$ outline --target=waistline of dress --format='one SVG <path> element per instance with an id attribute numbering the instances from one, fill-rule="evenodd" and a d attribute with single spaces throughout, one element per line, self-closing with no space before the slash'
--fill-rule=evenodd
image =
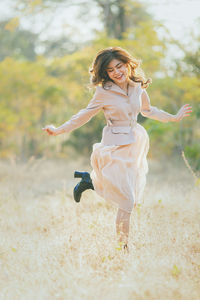
<path id="1" fill-rule="evenodd" d="M 122 126 L 134 128 L 133 127 L 137 124 L 137 120 L 133 119 L 129 120 L 114 120 L 108 119 L 107 122 L 107 126 L 112 127 L 116 127 L 120 126 L 118 127 Z"/>

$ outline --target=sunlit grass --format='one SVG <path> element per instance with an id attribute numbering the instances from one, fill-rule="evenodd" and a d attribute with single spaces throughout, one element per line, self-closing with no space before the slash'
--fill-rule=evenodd
<path id="1" fill-rule="evenodd" d="M 129 253 L 124 253 L 116 241 L 115 228 L 116 208 L 111 206 L 90 190 L 85 192 L 79 204 L 75 203 L 72 197 L 73 186 L 79 181 L 73 178 L 74 170 L 91 170 L 88 164 L 81 161 L 73 162 L 61 160 L 54 161 L 46 159 L 36 160 L 32 158 L 27 164 L 21 164 L 13 160 L 0 162 L 0 223 L 1 227 L 0 252 L 0 299 L 92 299 L 130 299 L 199 299 L 200 291 L 199 283 L 200 279 L 200 256 L 199 223 L 200 192 L 199 187 L 194 184 L 193 179 L 184 164 L 177 165 L 151 162 L 145 190 L 144 203 L 136 207 L 131 216 L 131 224 L 129 242 Z"/>

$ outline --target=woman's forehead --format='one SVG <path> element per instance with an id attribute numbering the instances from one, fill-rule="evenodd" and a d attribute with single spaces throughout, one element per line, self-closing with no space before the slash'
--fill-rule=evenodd
<path id="1" fill-rule="evenodd" d="M 117 59 L 112 59 L 111 61 L 107 66 L 107 68 L 111 68 L 115 67 L 120 63 L 121 63 L 123 62 Z"/>

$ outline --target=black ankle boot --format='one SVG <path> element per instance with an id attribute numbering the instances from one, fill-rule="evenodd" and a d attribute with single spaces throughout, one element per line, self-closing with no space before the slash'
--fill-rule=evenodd
<path id="1" fill-rule="evenodd" d="M 80 200 L 82 193 L 83 192 L 88 189 L 90 189 L 94 190 L 94 185 L 93 187 L 92 181 L 88 172 L 81 172 L 75 171 L 74 173 L 74 177 L 77 178 L 82 178 L 80 182 L 76 185 L 73 191 L 74 199 L 76 202 L 80 202 Z"/>

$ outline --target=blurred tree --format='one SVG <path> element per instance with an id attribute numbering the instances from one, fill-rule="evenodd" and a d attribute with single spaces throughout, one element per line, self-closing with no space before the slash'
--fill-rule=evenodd
<path id="1" fill-rule="evenodd" d="M 25 158 L 33 154 L 39 155 L 42 147 L 41 140 L 41 129 L 47 119 L 47 115 L 53 116 L 57 113 L 56 106 L 63 98 L 63 92 L 56 78 L 48 76 L 44 62 L 39 58 L 37 62 L 21 61 L 17 61 L 11 58 L 6 58 L 0 64 L 0 78 L 1 82 L 0 89 L 0 126 L 1 146 L 2 148 L 1 155 L 6 156 L 14 152 L 22 158 Z"/>
<path id="2" fill-rule="evenodd" d="M 46 9 L 52 9 L 52 5 L 59 5 L 64 2 L 66 6 L 80 4 L 80 11 L 85 12 L 89 4 L 94 5 L 101 4 L 102 22 L 105 22 L 105 30 L 97 32 L 96 38 L 85 46 L 78 50 L 70 45 L 70 39 L 44 42 L 44 52 L 55 59 L 37 57 L 34 62 L 5 58 L 0 64 L 0 117 L 1 155 L 6 156 L 14 152 L 22 157 L 26 157 L 30 155 L 41 155 L 45 153 L 54 153 L 56 149 L 59 154 L 68 152 L 70 145 L 74 152 L 85 154 L 91 152 L 93 142 L 100 141 L 102 128 L 105 124 L 103 114 L 99 114 L 86 125 L 70 134 L 56 137 L 51 137 L 44 135 L 41 129 L 44 125 L 53 123 L 56 127 L 68 120 L 81 109 L 87 105 L 94 93 L 86 88 L 89 81 L 89 74 L 88 70 L 93 58 L 100 49 L 111 46 L 119 46 L 126 49 L 135 57 L 142 59 L 142 66 L 147 76 L 153 78 L 153 84 L 148 89 L 152 104 L 174 114 L 184 103 L 192 103 L 194 112 L 190 118 L 179 123 L 165 124 L 145 118 L 139 119 L 151 135 L 151 142 L 150 155 L 158 157 L 163 154 L 170 155 L 177 152 L 181 142 L 195 169 L 199 169 L 199 119 L 200 111 L 199 107 L 200 89 L 198 75 L 198 59 L 197 55 L 191 57 L 191 51 L 187 51 L 184 61 L 175 77 L 166 76 L 158 79 L 157 73 L 164 68 L 161 62 L 167 50 L 166 42 L 159 38 L 156 30 L 161 24 L 157 23 L 144 12 L 147 7 L 138 5 L 140 12 L 136 12 L 136 1 L 76 1 L 35 0 L 35 1 L 24 1 L 23 9 L 30 8 L 29 14 L 38 13 Z M 14 18 L 5 24 L 4 30 L 14 33 L 15 29 L 19 30 L 19 19 Z M 106 19 L 103 13 L 107 6 L 107 2 L 111 4 L 110 12 L 114 27 L 106 25 Z M 59 45 L 61 52 L 57 51 Z M 66 47 L 69 51 L 66 55 Z M 118 22 L 121 17 L 122 21 Z"/>
<path id="3" fill-rule="evenodd" d="M 90 43 L 88 42 L 73 41 L 73 27 L 71 33 L 66 36 L 65 34 L 59 35 L 53 40 L 50 38 L 44 39 L 45 34 L 53 20 L 58 14 L 57 9 L 72 7 L 76 6 L 79 24 L 84 23 L 93 18 L 91 11 L 96 10 L 98 15 L 97 24 L 101 23 L 104 29 L 96 30 L 95 31 L 97 37 L 104 32 L 106 37 L 118 40 L 131 40 L 139 43 L 143 45 L 143 48 L 139 47 L 144 51 L 143 52 L 147 51 L 146 44 L 159 48 L 157 52 L 163 52 L 164 48 L 163 42 L 161 51 L 161 43 L 157 36 L 156 29 L 162 25 L 155 21 L 152 16 L 147 11 L 147 4 L 141 3 L 140 1 L 130 0 L 58 0 L 34 0 L 30 1 L 22 0 L 14 0 L 15 6 L 18 12 L 18 15 L 22 17 L 25 16 L 29 18 L 43 14 L 51 12 L 52 17 L 43 17 L 42 24 L 43 29 L 38 33 L 37 48 L 44 56 L 51 57 L 62 56 L 68 53 L 72 53 L 84 47 Z M 20 19 L 15 17 L 10 20 L 6 26 L 8 28 L 14 33 L 14 29 L 18 27 Z M 71 23 L 68 23 L 67 27 L 71 27 Z M 41 34 L 44 36 L 40 39 Z M 35 47 L 31 48 L 35 51 Z M 144 56 L 142 52 L 140 56 Z"/>
<path id="4" fill-rule="evenodd" d="M 141 23 L 149 21 L 153 19 L 152 15 L 147 12 L 145 5 L 138 1 L 122 0 L 110 0 L 106 1 L 96 0 L 97 3 L 101 9 L 101 13 L 100 14 L 103 21 L 106 32 L 108 37 L 116 38 L 120 40 L 123 39 L 123 34 L 132 28 L 139 27 Z M 131 37 L 134 38 L 134 36 Z"/>
<path id="5" fill-rule="evenodd" d="M 24 58 L 30 60 L 34 60 L 36 56 L 36 48 L 38 40 L 38 36 L 30 31 L 24 30 L 18 28 L 18 20 L 17 18 L 13 18 L 2 22 L 0 22 L 0 38 L 1 42 L 0 53 L 0 60 L 3 60 L 5 57 L 10 56 L 17 58 Z"/>
<path id="6" fill-rule="evenodd" d="M 13 18 L 11 19 L 0 22 L 0 35 L 1 41 L 0 56 L 0 60 L 2 60 L 6 57 L 13 57 L 17 59 L 21 59 L 34 60 L 38 54 L 38 48 L 46 57 L 53 57 L 66 55 L 66 53 L 72 53 L 76 51 L 80 48 L 80 44 L 72 42 L 70 38 L 65 36 L 60 36 L 53 40 L 51 39 L 44 41 L 40 39 L 40 33 L 36 34 L 30 31 L 22 29 L 20 27 L 19 18 Z"/>
<path id="7" fill-rule="evenodd" d="M 153 16 L 147 12 L 147 4 L 141 3 L 140 1 L 130 0 L 73 0 L 75 1 L 67 0 L 34 0 L 32 1 L 20 0 L 22 6 L 20 6 L 20 11 L 24 13 L 35 14 L 42 11 L 47 10 L 55 9 L 60 6 L 67 7 L 75 6 L 80 10 L 79 16 L 79 20 L 86 20 L 84 19 L 92 16 L 88 14 L 92 7 L 97 7 L 99 11 L 99 15 L 98 22 L 100 19 L 103 24 L 107 37 L 119 39 L 123 39 L 123 35 L 129 28 L 140 26 L 140 22 L 141 23 L 152 20 Z M 17 7 L 19 7 L 19 0 L 17 3 Z"/>
<path id="8" fill-rule="evenodd" d="M 194 47 L 197 49 L 189 49 L 185 46 L 181 45 L 179 41 L 175 41 L 175 43 L 179 46 L 183 53 L 183 59 L 178 61 L 176 61 L 176 75 L 181 76 L 190 76 L 188 77 L 197 76 L 199 79 L 200 75 L 200 33 L 199 36 L 195 41 L 197 43 L 197 47 Z"/>
<path id="9" fill-rule="evenodd" d="M 180 52 L 181 49 L 183 57 L 181 60 L 176 60 L 176 76 L 185 76 L 192 77 L 197 76 L 199 79 L 200 75 L 200 24 L 200 17 L 197 21 L 197 27 L 195 32 L 191 31 L 186 41 L 188 42 L 173 39 L 172 36 L 170 42 L 177 46 Z"/>
<path id="10" fill-rule="evenodd" d="M 43 42 L 40 43 L 44 50 L 43 51 L 43 55 L 46 57 L 61 57 L 67 55 L 65 54 L 70 54 L 75 52 L 79 50 L 80 48 L 80 44 L 72 42 L 71 39 L 64 36 L 62 36 L 58 38 L 53 40 L 47 40 Z"/>
<path id="11" fill-rule="evenodd" d="M 198 77 L 200 77 L 200 48 L 198 48 L 197 51 L 193 52 L 194 53 L 188 52 L 186 53 L 185 56 L 184 60 L 186 64 L 192 67 L 191 73 L 192 73 Z"/>
<path id="12" fill-rule="evenodd" d="M 186 103 L 192 104 L 193 108 L 193 112 L 192 116 L 187 124 L 188 126 L 182 124 L 180 131 L 180 137 L 182 145 L 182 148 L 185 152 L 186 156 L 194 170 L 198 170 L 200 172 L 200 112 L 200 80 L 199 82 L 200 74 L 200 31 L 198 26 L 197 33 L 191 32 L 190 39 L 187 44 L 183 44 L 183 42 L 175 40 L 174 43 L 182 50 L 183 54 L 183 59 L 176 62 L 176 71 L 175 76 L 177 76 L 176 84 L 177 88 L 181 91 L 183 101 Z M 200 18 L 198 22 L 200 26 Z"/>

